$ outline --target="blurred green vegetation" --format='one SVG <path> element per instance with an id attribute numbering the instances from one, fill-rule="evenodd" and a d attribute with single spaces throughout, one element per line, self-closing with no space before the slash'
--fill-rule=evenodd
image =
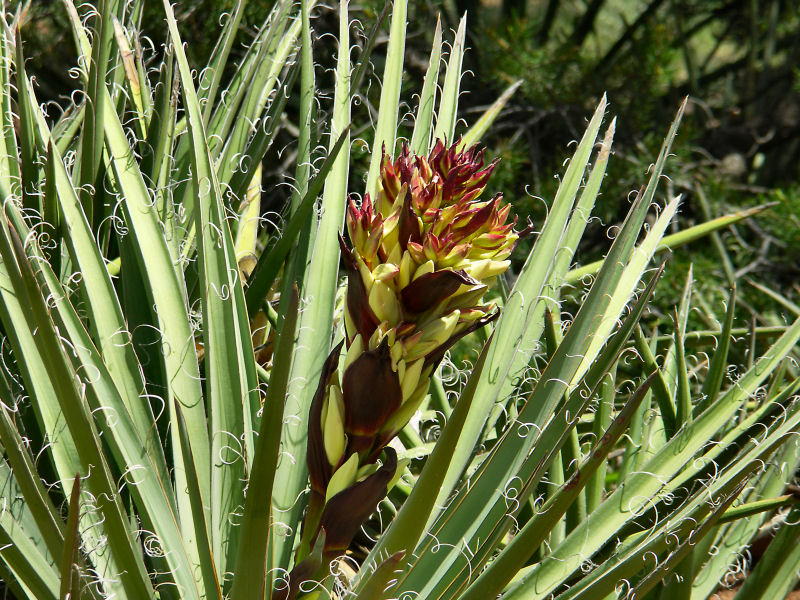
<path id="1" fill-rule="evenodd" d="M 503 158 L 492 183 L 512 203 L 521 219 L 541 223 L 558 182 L 551 175 L 560 171 L 569 144 L 584 129 L 586 116 L 605 92 L 617 117 L 615 148 L 596 213 L 577 259 L 583 263 L 597 258 L 607 246 L 607 228 L 627 212 L 630 194 L 639 187 L 680 102 L 688 95 L 690 100 L 669 167 L 669 193 L 684 195 L 679 224 L 683 227 L 742 208 L 770 202 L 775 205 L 760 215 L 721 234 L 717 244 L 705 239 L 678 250 L 669 264 L 658 303 L 666 313 L 679 296 L 691 263 L 701 301 L 719 311 L 730 283 L 723 266 L 727 261 L 738 283 L 742 309 L 766 324 L 783 318 L 800 299 L 800 165 L 800 11 L 790 0 L 443 0 L 412 3 L 409 9 L 406 88 L 418 90 L 424 74 L 437 15 L 441 15 L 444 31 L 455 29 L 462 14 L 468 12 L 468 51 L 464 64 L 472 73 L 463 79 L 460 113 L 470 123 L 510 84 L 521 79 L 522 84 L 485 140 L 488 155 Z M 30 72 L 36 77 L 41 101 L 56 100 L 71 87 L 69 68 L 75 61 L 62 6 L 59 2 L 28 1 L 23 29 Z M 200 0 L 175 6 L 190 60 L 204 65 L 233 0 Z M 275 189 L 263 210 L 279 210 L 289 193 L 292 147 L 276 144 L 265 169 L 266 185 Z M 160 53 L 163 15 L 160 1 L 146 1 L 139 22 L 153 44 L 143 50 L 155 61 Z M 363 101 L 353 118 L 360 125 L 370 122 L 371 109 L 380 91 L 381 55 L 378 50 L 362 89 Z M 262 21 L 271 2 L 249 0 L 241 26 L 241 41 L 245 43 Z M 384 3 L 368 0 L 352 7 L 354 30 L 371 28 Z M 359 193 L 368 160 L 367 146 L 354 145 L 350 190 Z M 313 27 L 320 41 L 336 26 L 332 9 L 319 5 Z M 317 69 L 317 88 L 323 92 L 332 86 L 332 73 Z M 752 279 L 780 296 L 776 298 L 747 282 Z M 370 133 L 365 125 L 353 133 L 368 140 Z M 315 46 L 335 52 L 334 42 Z M 413 108 L 415 100 L 408 93 L 403 99 Z M 292 129 L 291 117 L 283 126 Z"/>

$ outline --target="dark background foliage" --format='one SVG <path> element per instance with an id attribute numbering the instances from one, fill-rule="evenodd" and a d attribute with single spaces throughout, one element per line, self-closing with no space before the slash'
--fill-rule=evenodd
<path id="1" fill-rule="evenodd" d="M 742 208 L 773 202 L 772 209 L 721 234 L 718 243 L 696 242 L 674 254 L 657 304 L 667 310 L 677 299 L 690 263 L 694 265 L 696 288 L 702 302 L 718 311 L 733 274 L 738 281 L 744 319 L 767 325 L 781 320 L 798 294 L 800 224 L 800 12 L 790 0 L 447 0 L 410 2 L 405 99 L 410 111 L 424 74 L 437 15 L 441 15 L 445 33 L 456 28 L 461 14 L 468 13 L 468 50 L 464 65 L 472 72 L 462 80 L 461 116 L 471 123 L 511 82 L 523 82 L 485 141 L 488 155 L 503 158 L 491 186 L 504 192 L 523 221 L 541 222 L 558 183 L 552 174 L 560 172 L 569 142 L 580 137 L 587 117 L 605 91 L 617 120 L 614 154 L 589 234 L 578 258 L 584 262 L 595 258 L 607 247 L 607 227 L 627 212 L 629 194 L 638 188 L 683 97 L 691 97 L 669 168 L 668 192 L 685 196 L 677 227 L 684 227 Z M 76 61 L 61 2 L 35 0 L 26 4 L 22 32 L 31 72 L 37 79 L 40 101 L 58 100 L 72 89 L 69 69 Z M 175 6 L 190 58 L 199 70 L 211 54 L 225 12 L 231 9 L 233 0 L 200 0 Z M 292 120 L 285 123 L 284 147 L 277 144 L 265 166 L 265 183 L 278 191 L 266 195 L 267 208 L 279 211 L 290 188 L 278 185 L 291 180 Z M 322 5 L 313 26 L 319 40 L 317 57 L 317 87 L 324 92 L 332 75 L 325 68 L 336 50 L 324 35 L 336 28 L 335 13 Z M 373 55 L 373 72 L 361 88 L 363 99 L 356 111 L 357 134 L 368 138 L 371 108 L 380 90 L 381 47 Z M 157 61 L 165 32 L 161 2 L 147 1 L 139 22 L 153 43 L 144 53 Z M 239 39 L 244 45 L 266 15 L 269 0 L 249 0 Z M 369 30 L 383 5 L 375 0 L 350 4 L 358 28 Z M 355 146 L 350 188 L 359 192 L 367 157 Z M 751 277 L 781 296 L 778 300 L 747 283 Z M 387 24 L 377 44 L 386 41 Z M 318 115 L 322 128 L 324 105 Z"/>

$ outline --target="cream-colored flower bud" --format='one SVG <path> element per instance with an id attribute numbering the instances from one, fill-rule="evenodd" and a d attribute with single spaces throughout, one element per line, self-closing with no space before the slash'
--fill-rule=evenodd
<path id="1" fill-rule="evenodd" d="M 401 358 L 396 361 L 396 372 L 398 377 L 398 381 L 402 382 L 405 376 L 406 370 L 406 362 Z M 401 347 L 400 343 L 395 346 Z M 401 355 L 402 353 L 402 347 L 401 349 Z"/>
<path id="2" fill-rule="evenodd" d="M 323 435 L 323 442 L 328 462 L 333 466 L 337 465 L 345 449 L 347 438 L 343 428 L 344 416 L 344 405 L 342 396 L 338 385 L 332 385 L 329 389 L 329 393 L 323 406 L 321 416 Z"/>
<path id="3" fill-rule="evenodd" d="M 431 273 L 436 269 L 432 260 L 427 260 L 420 265 L 416 270 L 412 279 L 412 281 L 424 275 Z"/>
<path id="4" fill-rule="evenodd" d="M 381 281 L 375 281 L 369 293 L 369 304 L 377 318 L 381 321 L 387 321 L 390 326 L 395 326 L 401 321 L 401 308 L 396 295 L 392 289 L 385 283 Z"/>
<path id="5" fill-rule="evenodd" d="M 455 310 L 446 315 L 421 326 L 422 335 L 418 342 L 407 352 L 405 358 L 407 363 L 423 357 L 432 352 L 447 341 L 454 332 L 459 319 L 460 314 L 460 310 Z"/>
<path id="6" fill-rule="evenodd" d="M 445 343 L 450 337 L 458 321 L 460 314 L 460 310 L 455 310 L 450 313 L 435 319 L 428 324 L 420 327 L 423 333 L 421 343 L 429 341 L 436 342 L 437 346 Z"/>
<path id="7" fill-rule="evenodd" d="M 348 338 L 349 339 L 356 333 L 356 329 L 347 303 L 345 303 L 344 308 L 344 319 L 345 331 Z"/>
<path id="8" fill-rule="evenodd" d="M 392 361 L 393 370 L 397 371 L 399 363 L 403 357 L 403 349 L 401 344 L 395 344 L 390 341 L 390 354 Z"/>
<path id="9" fill-rule="evenodd" d="M 370 270 L 358 254 L 354 254 L 360 275 L 365 287 L 366 292 L 369 293 L 373 285 L 374 279 Z"/>
<path id="10" fill-rule="evenodd" d="M 377 463 L 369 463 L 359 468 L 356 474 L 355 479 L 356 482 L 362 481 L 374 473 L 378 471 L 380 467 Z"/>
<path id="11" fill-rule="evenodd" d="M 399 272 L 399 268 L 397 265 L 390 263 L 381 263 L 374 268 L 372 272 L 373 279 L 380 281 L 388 285 L 392 285 Z"/>
<path id="12" fill-rule="evenodd" d="M 390 263 L 395 264 L 399 264 L 401 257 L 401 253 L 402 251 L 399 244 L 391 248 L 389 252 L 386 260 Z"/>
<path id="13" fill-rule="evenodd" d="M 327 487 L 325 500 L 326 504 L 333 496 L 347 488 L 355 482 L 358 469 L 358 464 L 359 458 L 357 453 L 353 453 L 350 457 L 342 466 L 333 473 Z"/>
<path id="14" fill-rule="evenodd" d="M 409 252 L 405 251 L 402 255 L 399 267 L 399 272 L 397 278 L 397 287 L 401 290 L 409 284 L 416 268 L 416 264 L 411 257 Z"/>
<path id="15" fill-rule="evenodd" d="M 405 372 L 400 379 L 403 398 L 403 402 L 408 401 L 420 383 L 420 377 L 424 363 L 424 359 L 421 358 L 411 363 L 406 362 Z"/>
<path id="16" fill-rule="evenodd" d="M 344 362 L 344 369 L 354 362 L 354 360 L 364 352 L 364 343 L 361 334 L 356 334 L 347 350 Z"/>

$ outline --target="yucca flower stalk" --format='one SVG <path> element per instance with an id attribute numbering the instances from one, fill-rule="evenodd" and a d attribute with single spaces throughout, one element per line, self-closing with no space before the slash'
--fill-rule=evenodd
<path id="1" fill-rule="evenodd" d="M 485 165 L 482 151 L 437 142 L 428 157 L 415 155 L 404 145 L 396 161 L 383 153 L 377 199 L 366 195 L 360 207 L 351 197 L 346 218 L 351 245 L 339 238 L 348 278 L 344 315 L 346 352 L 341 377 L 338 368 L 342 344 L 335 348 L 327 360 L 311 409 L 307 456 L 312 489 L 299 558 L 309 553 L 320 530 L 325 529 L 324 558 L 330 558 L 345 551 L 358 529 L 402 471 L 393 449 L 387 446 L 418 409 L 426 396 L 432 374 L 446 352 L 458 339 L 490 322 L 498 314 L 495 303 L 483 303 L 484 294 L 493 281 L 508 268 L 510 255 L 518 238 L 514 228 L 517 219 L 509 221 L 510 205 L 503 205 L 501 193 L 487 200 L 481 197 L 497 161 Z M 383 453 L 382 467 L 377 462 Z"/>

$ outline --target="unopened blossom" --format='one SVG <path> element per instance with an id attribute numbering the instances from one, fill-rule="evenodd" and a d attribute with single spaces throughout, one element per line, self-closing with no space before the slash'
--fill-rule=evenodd
<path id="1" fill-rule="evenodd" d="M 428 157 L 413 155 L 405 145 L 395 161 L 383 153 L 377 197 L 366 196 L 360 206 L 351 198 L 345 219 L 351 244 L 339 237 L 348 279 L 344 313 L 346 337 L 344 359 L 340 361 L 341 343 L 328 357 L 311 407 L 307 458 L 310 475 L 311 494 L 299 559 L 308 554 L 321 531 L 325 531 L 324 556 L 344 552 L 363 521 L 392 486 L 400 471 L 395 454 L 387 445 L 424 401 L 432 374 L 446 352 L 458 339 L 491 321 L 498 313 L 495 304 L 481 302 L 487 289 L 509 266 L 508 258 L 517 241 L 516 220 L 509 220 L 510 205 L 503 204 L 501 194 L 482 200 L 482 195 L 496 163 L 484 164 L 483 153 L 473 148 L 459 151 L 458 144 L 447 147 L 439 140 Z"/>

